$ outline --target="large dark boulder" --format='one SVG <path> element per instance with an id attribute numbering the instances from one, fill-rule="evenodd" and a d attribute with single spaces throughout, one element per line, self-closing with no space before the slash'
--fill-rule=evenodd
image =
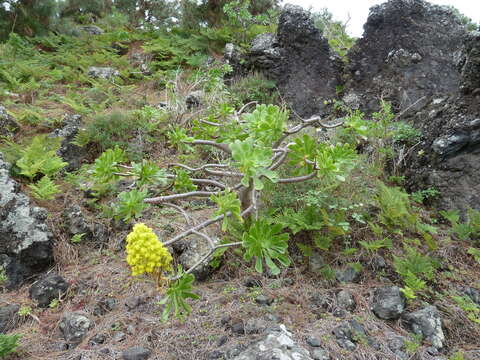
<path id="1" fill-rule="evenodd" d="M 370 112 L 378 109 L 379 99 L 382 98 L 392 102 L 397 110 L 401 111 L 410 108 L 420 108 L 424 103 L 421 99 L 436 94 L 458 94 L 461 78 L 459 67 L 462 61 L 463 42 L 467 33 L 459 18 L 448 8 L 431 4 L 422 0 L 391 0 L 383 4 L 372 7 L 367 22 L 364 26 L 364 34 L 348 53 L 349 61 L 346 93 L 350 96 L 354 94 L 359 97 L 363 110 Z"/>
<path id="2" fill-rule="evenodd" d="M 292 5 L 286 5 L 280 15 L 277 34 L 262 34 L 253 40 L 249 60 L 252 68 L 264 71 L 268 76 L 276 80 L 278 88 L 284 99 L 298 115 L 305 117 L 324 112 L 325 108 L 324 102 L 336 97 L 337 86 L 341 84 L 341 78 L 342 64 L 340 60 L 331 50 L 326 39 L 315 25 L 309 13 L 300 7 Z"/>
<path id="3" fill-rule="evenodd" d="M 12 288 L 22 284 L 27 279 L 45 270 L 53 263 L 52 242 L 52 236 L 47 224 L 47 210 L 31 205 L 27 196 L 21 192 L 19 184 L 9 176 L 9 164 L 5 162 L 0 153 L 0 264 L 5 270 L 7 278 L 6 287 Z"/>

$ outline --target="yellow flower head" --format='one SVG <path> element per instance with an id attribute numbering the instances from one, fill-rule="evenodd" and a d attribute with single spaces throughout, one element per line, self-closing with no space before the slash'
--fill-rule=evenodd
<path id="1" fill-rule="evenodd" d="M 126 259 L 132 270 L 132 276 L 140 275 L 144 273 L 149 273 L 165 271 L 171 271 L 172 267 L 171 264 L 173 259 L 168 249 L 159 240 L 153 230 L 142 223 L 139 223 L 134 226 L 132 231 L 127 237 L 127 244 L 126 249 L 127 255 Z"/>

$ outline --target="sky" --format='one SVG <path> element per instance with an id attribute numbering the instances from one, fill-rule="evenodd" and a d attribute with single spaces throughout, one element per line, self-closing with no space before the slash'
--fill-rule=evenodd
<path id="1" fill-rule="evenodd" d="M 310 7 L 314 10 L 320 10 L 325 7 L 334 15 L 334 19 L 344 21 L 349 20 L 347 31 L 352 35 L 359 38 L 363 32 L 363 26 L 367 19 L 370 7 L 385 2 L 385 0 L 298 0 L 284 0 L 283 3 L 289 3 L 301 6 L 308 9 Z M 480 23 L 480 0 L 430 0 L 429 2 L 440 5 L 452 5 L 459 9 L 462 13 L 469 17 L 476 22 Z"/>

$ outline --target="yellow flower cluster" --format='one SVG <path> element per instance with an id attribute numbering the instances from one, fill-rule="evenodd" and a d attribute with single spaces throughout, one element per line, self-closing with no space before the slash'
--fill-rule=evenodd
<path id="1" fill-rule="evenodd" d="M 127 256 L 126 260 L 131 267 L 133 276 L 140 275 L 144 273 L 157 273 L 161 271 L 170 271 L 172 268 L 171 264 L 173 259 L 169 251 L 158 239 L 153 230 L 142 223 L 134 225 L 132 232 L 127 237 L 127 247 L 126 245 Z"/>

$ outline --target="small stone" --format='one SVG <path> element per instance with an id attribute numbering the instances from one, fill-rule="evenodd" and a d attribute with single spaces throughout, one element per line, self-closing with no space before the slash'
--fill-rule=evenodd
<path id="1" fill-rule="evenodd" d="M 128 298 L 127 298 L 125 302 L 125 305 L 130 312 L 142 304 L 143 300 L 141 297 L 136 296 L 132 296 Z"/>
<path id="2" fill-rule="evenodd" d="M 310 272 L 317 273 L 325 266 L 325 261 L 323 257 L 318 253 L 317 252 L 313 252 L 311 256 L 309 258 L 309 263 L 308 268 Z"/>
<path id="3" fill-rule="evenodd" d="M 121 342 L 125 340 L 126 340 L 127 336 L 124 332 L 117 332 L 112 338 L 114 342 Z"/>
<path id="4" fill-rule="evenodd" d="M 374 293 L 372 306 L 372 310 L 376 316 L 381 319 L 388 320 L 398 319 L 405 310 L 405 299 L 399 288 L 396 286 L 389 286 L 387 287 L 377 288 Z"/>
<path id="5" fill-rule="evenodd" d="M 143 347 L 132 347 L 132 348 L 125 350 L 122 354 L 122 359 L 125 360 L 145 360 L 149 358 L 152 352 L 148 349 Z"/>
<path id="6" fill-rule="evenodd" d="M 306 339 L 307 344 L 311 346 L 312 347 L 320 347 L 321 345 L 321 344 L 320 340 L 316 337 L 312 336 L 308 336 Z"/>
<path id="7" fill-rule="evenodd" d="M 262 287 L 262 285 L 261 281 L 254 278 L 247 278 L 244 283 L 245 287 L 250 288 L 258 287 Z"/>
<path id="8" fill-rule="evenodd" d="M 104 30 L 99 27 L 95 25 L 84 25 L 86 26 L 81 26 L 80 29 L 81 30 L 90 35 L 100 35 L 104 33 Z"/>
<path id="9" fill-rule="evenodd" d="M 65 340 L 71 343 L 76 344 L 80 343 L 86 335 L 92 324 L 89 318 L 88 318 L 83 313 L 66 313 L 60 322 L 59 327 L 64 336 Z"/>
<path id="10" fill-rule="evenodd" d="M 225 359 L 225 353 L 219 350 L 214 350 L 208 354 L 208 359 L 210 360 Z"/>
<path id="11" fill-rule="evenodd" d="M 328 351 L 323 349 L 314 349 L 312 353 L 312 356 L 314 360 L 330 360 L 331 358 Z"/>
<path id="12" fill-rule="evenodd" d="M 284 280 L 283 278 L 283 284 L 286 286 L 291 286 L 295 283 L 293 279 L 289 278 L 285 278 Z"/>
<path id="13" fill-rule="evenodd" d="M 92 66 L 88 68 L 88 73 L 87 71 L 88 76 L 89 76 L 95 79 L 97 78 L 102 79 L 110 79 L 114 77 L 116 77 L 120 75 L 119 71 L 113 68 L 109 67 L 96 67 Z"/>
<path id="14" fill-rule="evenodd" d="M 5 107 L 4 107 L 0 105 L 0 136 L 11 136 L 18 132 L 20 128 L 19 124 L 15 121 L 13 117 L 9 115 Z"/>
<path id="15" fill-rule="evenodd" d="M 347 266 L 345 269 L 336 271 L 336 277 L 339 282 L 344 283 L 355 283 L 359 281 L 360 279 L 361 272 L 359 272 L 351 266 Z"/>
<path id="16" fill-rule="evenodd" d="M 347 290 L 342 290 L 337 294 L 336 299 L 337 297 L 337 303 L 339 307 L 348 311 L 353 311 L 356 307 L 356 302 L 354 296 Z"/>
<path id="17" fill-rule="evenodd" d="M 223 346 L 228 340 L 228 336 L 224 335 L 220 337 L 217 341 L 216 345 L 219 347 Z"/>
<path id="18" fill-rule="evenodd" d="M 429 342 L 437 349 L 443 348 L 445 337 L 443 332 L 441 319 L 437 309 L 435 306 L 428 306 L 413 313 L 405 314 L 403 317 L 406 323 L 412 330 L 415 334 L 420 335 L 427 341 Z"/>
<path id="19" fill-rule="evenodd" d="M 99 301 L 94 307 L 93 311 L 93 315 L 98 316 L 102 316 L 111 311 L 116 307 L 116 300 L 112 298 L 107 298 Z"/>
<path id="20" fill-rule="evenodd" d="M 255 298 L 255 302 L 260 305 L 263 305 L 268 306 L 272 304 L 274 300 L 274 299 L 269 297 L 265 295 L 260 295 Z"/>
<path id="21" fill-rule="evenodd" d="M 246 321 L 244 328 L 246 334 L 255 334 L 262 333 L 266 329 L 268 325 L 266 321 L 261 319 L 251 318 Z"/>
<path id="22" fill-rule="evenodd" d="M 8 305 L 0 307 L 0 333 L 5 333 L 15 328 L 19 320 L 18 312 L 20 309 L 20 305 L 14 304 L 10 304 L 12 305 Z"/>
<path id="23" fill-rule="evenodd" d="M 89 343 L 90 346 L 97 346 L 104 343 L 106 340 L 106 335 L 104 334 L 97 334 L 90 338 Z"/>
<path id="24" fill-rule="evenodd" d="M 240 320 L 240 321 L 235 322 L 231 327 L 232 332 L 236 334 L 241 335 L 245 334 L 245 327 L 243 321 Z"/>

